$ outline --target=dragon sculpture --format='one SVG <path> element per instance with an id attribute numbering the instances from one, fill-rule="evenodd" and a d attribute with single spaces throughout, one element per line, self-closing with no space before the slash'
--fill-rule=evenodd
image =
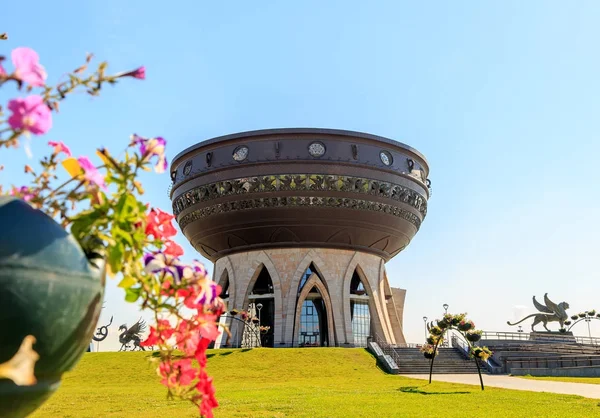
<path id="1" fill-rule="evenodd" d="M 545 305 L 538 303 L 534 295 L 533 300 L 534 307 L 541 313 L 530 314 L 519 321 L 514 323 L 507 321 L 507 324 L 513 326 L 518 324 L 529 318 L 534 318 L 532 325 L 532 332 L 536 332 L 534 328 L 537 324 L 542 323 L 546 331 L 550 331 L 547 327 L 548 322 L 559 322 L 561 330 L 564 326 L 564 321 L 568 319 L 566 311 L 569 307 L 568 302 L 563 302 L 556 304 L 549 299 L 546 292 L 544 296 Z"/>
<path id="2" fill-rule="evenodd" d="M 97 328 L 96 333 L 92 336 L 92 340 L 96 342 L 100 342 L 106 339 L 108 335 L 108 327 L 111 325 L 113 320 L 113 316 L 112 315 L 110 321 L 107 325 L 103 326 Z M 88 347 L 87 352 L 91 352 L 93 344 L 92 341 Z M 102 310 L 103 308 L 104 310 L 105 306 L 103 303 Z"/>
<path id="3" fill-rule="evenodd" d="M 143 333 L 146 328 L 145 321 L 142 321 L 140 317 L 140 320 L 128 329 L 126 324 L 124 324 L 119 327 L 119 331 L 123 331 L 119 336 L 119 341 L 122 345 L 119 351 L 127 351 L 131 342 L 133 342 L 132 352 L 137 348 L 145 352 L 145 347 L 140 346 L 141 339 L 140 334 Z"/>
<path id="4" fill-rule="evenodd" d="M 100 342 L 107 338 L 108 334 L 108 328 L 112 323 L 113 319 L 112 315 L 110 321 L 107 325 L 105 325 L 97 328 L 97 330 L 94 336 L 92 336 L 93 341 Z"/>

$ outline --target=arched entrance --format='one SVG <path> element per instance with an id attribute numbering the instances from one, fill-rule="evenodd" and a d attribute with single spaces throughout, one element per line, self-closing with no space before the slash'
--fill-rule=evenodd
<path id="1" fill-rule="evenodd" d="M 275 314 L 274 291 L 272 280 L 267 268 L 263 264 L 248 298 L 250 307 L 253 305 L 254 313 L 259 318 L 259 325 L 269 327 L 267 333 L 261 333 L 261 347 L 274 347 L 274 318 Z"/>
<path id="2" fill-rule="evenodd" d="M 325 305 L 321 294 L 317 288 L 313 287 L 309 292 L 302 304 L 300 318 L 300 327 L 298 339 L 298 345 L 301 347 L 325 347 L 329 346 L 327 313 Z"/>
<path id="3" fill-rule="evenodd" d="M 324 347 L 336 345 L 331 302 L 328 291 L 318 275 L 312 263 L 300 281 L 295 318 L 295 326 L 296 332 L 294 344 L 301 347 Z"/>
<path id="4" fill-rule="evenodd" d="M 371 318 L 369 304 L 369 295 L 357 270 L 355 268 L 350 284 L 350 312 L 353 338 L 355 347 L 366 347 L 368 338 L 371 336 Z"/>

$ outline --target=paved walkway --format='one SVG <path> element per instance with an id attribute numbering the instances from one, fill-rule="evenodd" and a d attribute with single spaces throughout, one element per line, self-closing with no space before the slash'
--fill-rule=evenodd
<path id="1" fill-rule="evenodd" d="M 534 380 L 504 375 L 483 375 L 483 382 L 486 387 L 497 387 L 509 389 L 539 392 L 547 392 L 564 394 L 579 395 L 587 398 L 600 399 L 600 385 L 594 384 L 563 382 L 540 380 Z M 438 381 L 475 385 L 480 386 L 478 374 L 434 374 L 431 380 Z M 419 374 L 413 375 L 403 375 L 403 376 L 412 378 L 429 380 L 429 375 Z"/>

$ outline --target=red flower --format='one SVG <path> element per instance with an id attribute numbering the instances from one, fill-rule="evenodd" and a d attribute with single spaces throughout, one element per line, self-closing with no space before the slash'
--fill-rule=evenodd
<path id="1" fill-rule="evenodd" d="M 146 340 L 140 343 L 141 346 L 151 346 L 159 344 L 165 344 L 168 339 L 172 336 L 175 331 L 171 326 L 168 320 L 158 320 L 156 328 L 150 326 L 150 333 Z"/>
<path id="2" fill-rule="evenodd" d="M 172 363 L 168 361 L 160 364 L 158 369 L 159 375 L 164 378 L 160 382 L 167 387 L 178 386 L 187 386 L 191 384 L 193 380 L 197 377 L 197 370 L 192 366 L 191 359 L 186 359 L 178 360 Z"/>
<path id="3" fill-rule="evenodd" d="M 164 240 L 176 235 L 177 231 L 170 222 L 174 219 L 174 216 L 167 213 L 157 208 L 152 208 L 146 217 L 147 226 L 145 231 L 146 235 L 153 235 L 155 239 L 159 239 Z"/>
<path id="4" fill-rule="evenodd" d="M 218 407 L 218 403 L 215 397 L 215 391 L 212 378 L 209 377 L 203 369 L 200 373 L 199 380 L 195 388 L 202 394 L 200 406 L 200 414 L 204 417 L 209 418 L 213 418 L 212 409 Z"/>
<path id="5" fill-rule="evenodd" d="M 171 240 L 166 240 L 164 244 L 165 248 L 164 249 L 164 254 L 169 255 L 173 257 L 178 257 L 183 256 L 184 252 L 183 248 L 173 241 Z"/>

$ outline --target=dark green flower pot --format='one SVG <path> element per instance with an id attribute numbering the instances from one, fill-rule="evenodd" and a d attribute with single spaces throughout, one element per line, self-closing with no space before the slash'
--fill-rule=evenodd
<path id="1" fill-rule="evenodd" d="M 32 348 L 40 355 L 35 367 L 36 384 L 31 386 L 19 386 L 8 379 L 0 379 L 0 417 L 25 417 L 47 400 L 58 387 L 63 373 L 73 368 L 89 345 L 100 314 L 105 278 L 103 265 L 91 265 L 77 242 L 48 216 L 18 199 L 0 196 L 0 325 L 0 365 L 12 358 L 27 335 L 33 335 L 37 341 Z"/>

